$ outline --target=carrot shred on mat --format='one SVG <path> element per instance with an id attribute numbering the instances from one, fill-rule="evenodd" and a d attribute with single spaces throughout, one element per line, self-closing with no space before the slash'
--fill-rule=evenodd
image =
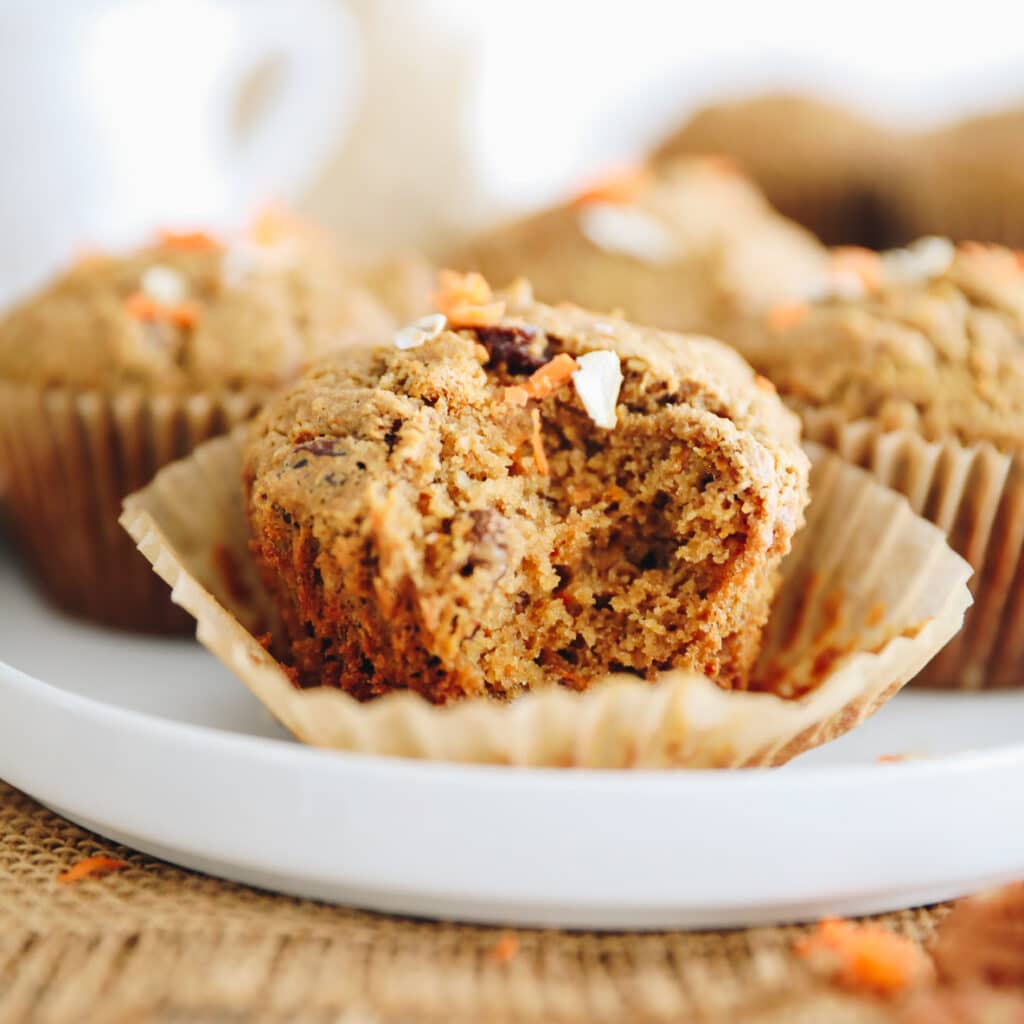
<path id="1" fill-rule="evenodd" d="M 518 954 L 520 943 L 518 936 L 512 933 L 503 933 L 499 938 L 490 952 L 489 959 L 494 963 L 502 964 L 510 962 Z"/>
<path id="2" fill-rule="evenodd" d="M 820 922 L 815 932 L 798 941 L 793 949 L 800 957 L 808 959 L 820 958 L 828 964 L 835 980 L 844 987 L 889 997 L 905 991 L 925 974 L 927 963 L 925 955 L 913 942 L 876 925 L 859 925 L 840 919 L 827 919 Z"/>
<path id="3" fill-rule="evenodd" d="M 62 885 L 72 883 L 89 878 L 98 878 L 120 870 L 129 866 L 125 861 L 101 855 L 90 857 L 78 862 L 58 876 L 58 883 Z"/>
<path id="4" fill-rule="evenodd" d="M 782 303 L 774 306 L 768 310 L 767 317 L 768 326 L 776 330 L 786 330 L 796 327 L 805 319 L 809 312 L 809 306 L 805 303 Z"/>
<path id="5" fill-rule="evenodd" d="M 550 471 L 548 461 L 543 446 L 541 431 L 541 419 L 539 410 L 535 408 L 530 411 L 533 425 L 531 440 L 534 456 L 538 471 L 541 475 L 548 476 Z"/>
<path id="6" fill-rule="evenodd" d="M 217 250 L 221 248 L 221 244 L 215 237 L 204 231 L 197 231 L 179 232 L 161 229 L 158 233 L 158 238 L 161 245 L 166 248 L 182 251 L 192 251 L 196 252 Z"/>
<path id="7" fill-rule="evenodd" d="M 620 205 L 628 205 L 637 199 L 651 179 L 650 169 L 643 165 L 633 165 L 613 169 L 583 187 L 570 201 L 570 205 L 578 207 L 598 203 Z"/>

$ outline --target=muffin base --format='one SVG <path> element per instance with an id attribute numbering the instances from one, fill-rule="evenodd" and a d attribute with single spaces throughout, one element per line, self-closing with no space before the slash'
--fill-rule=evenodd
<path id="1" fill-rule="evenodd" d="M 190 618 L 168 600 L 167 594 L 117 524 L 123 496 L 147 483 L 161 467 L 187 454 L 200 443 L 225 432 L 252 415 L 259 403 L 257 396 L 238 394 L 192 396 L 185 398 L 128 393 L 112 395 L 55 388 L 45 390 L 0 381 L 0 463 L 6 467 L 6 503 L 10 529 L 18 549 L 44 594 L 63 610 L 111 627 L 157 633 L 187 633 L 191 628 Z"/>
<path id="2" fill-rule="evenodd" d="M 361 702 L 333 686 L 298 690 L 266 648 L 279 626 L 268 613 L 268 599 L 248 558 L 238 434 L 202 445 L 192 456 L 162 470 L 148 487 L 126 499 L 122 521 L 179 603 L 197 618 L 197 635 L 297 737 L 316 746 L 430 760 L 558 767 L 627 768 L 700 768 L 775 765 L 846 732 L 871 714 L 913 676 L 958 629 L 970 600 L 966 585 L 970 567 L 945 544 L 941 531 L 913 514 L 906 501 L 834 456 L 816 449 L 807 527 L 797 535 L 782 568 L 783 582 L 766 631 L 756 683 L 764 692 L 725 691 L 703 675 L 673 670 L 650 683 L 625 675 L 611 675 L 581 693 L 552 685 L 505 703 L 481 696 L 438 707 L 408 690 Z M 215 572 L 210 553 L 226 546 L 245 572 L 241 588 Z"/>

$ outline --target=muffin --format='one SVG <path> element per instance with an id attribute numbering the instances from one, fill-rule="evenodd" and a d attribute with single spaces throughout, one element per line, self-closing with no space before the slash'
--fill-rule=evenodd
<path id="1" fill-rule="evenodd" d="M 635 322 L 671 330 L 718 335 L 726 325 L 783 299 L 800 297 L 825 263 L 826 251 L 805 231 L 774 213 L 750 181 L 720 160 L 685 160 L 663 164 L 657 171 L 642 167 L 600 180 L 567 203 L 480 237 L 449 258 L 459 269 L 480 271 L 488 280 L 505 284 L 522 275 L 530 278 L 539 300 L 554 302 L 567 300 L 592 309 L 618 309 Z"/>
<path id="2" fill-rule="evenodd" d="M 733 339 L 756 368 L 772 380 L 787 403 L 801 414 L 808 437 L 834 446 L 852 460 L 869 467 L 910 498 L 915 508 L 947 531 L 951 545 L 973 564 L 975 604 L 959 637 L 928 669 L 923 680 L 931 685 L 974 688 L 1024 684 L 1024 414 L 1024 265 L 1019 254 L 998 247 L 966 244 L 959 247 L 933 237 L 875 257 L 861 253 L 862 290 L 804 305 L 780 307 Z"/>
<path id="3" fill-rule="evenodd" d="M 439 704 L 482 695 L 504 698 L 554 684 L 579 691 L 614 670 L 647 677 L 672 668 L 694 668 L 726 687 L 744 688 L 778 581 L 778 566 L 804 516 L 808 469 L 795 416 L 731 349 L 708 339 L 669 334 L 570 306 L 542 306 L 523 283 L 495 296 L 481 277 L 447 274 L 439 301 L 445 312 L 396 333 L 394 346 L 321 362 L 257 416 L 244 450 L 243 485 L 254 556 L 283 620 L 284 649 L 275 652 L 299 686 L 336 686 L 363 700 L 407 688 Z"/>
<path id="4" fill-rule="evenodd" d="M 916 233 L 947 236 L 957 241 L 974 240 L 1024 248 L 1024 219 L 1019 212 L 1024 193 L 1024 111 L 1017 110 L 970 119 L 914 140 L 914 173 L 901 183 L 898 198 L 910 228 Z"/>
<path id="5" fill-rule="evenodd" d="M 117 627 L 161 631 L 187 628 L 189 619 L 176 609 L 116 523 L 122 497 L 145 483 L 159 467 L 251 415 L 271 392 L 297 375 L 310 359 L 389 328 L 391 320 L 369 293 L 353 285 L 322 237 L 275 212 L 266 214 L 243 237 L 222 241 L 201 232 L 163 233 L 152 245 L 129 255 L 88 254 L 39 293 L 20 303 L 0 324 L 0 464 L 8 469 L 7 499 L 16 541 L 46 594 L 66 610 Z"/>
<path id="6" fill-rule="evenodd" d="M 768 200 L 783 214 L 808 228 L 827 244 L 850 244 L 878 248 L 903 243 L 908 237 L 892 179 L 903 174 L 903 167 L 911 153 L 902 140 L 877 124 L 842 107 L 806 97 L 779 94 L 705 108 L 697 113 L 655 151 L 655 161 L 705 154 L 718 154 L 735 160 L 763 190 Z"/>
<path id="7" fill-rule="evenodd" d="M 395 320 L 397 324 L 409 323 L 433 312 L 433 296 L 437 270 L 426 257 L 414 251 L 410 251 L 394 255 L 365 269 L 360 276 L 360 281 Z"/>

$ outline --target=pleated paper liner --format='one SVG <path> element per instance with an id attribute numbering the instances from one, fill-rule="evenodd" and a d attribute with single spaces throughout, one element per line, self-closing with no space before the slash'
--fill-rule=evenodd
<path id="1" fill-rule="evenodd" d="M 235 431 L 161 471 L 149 486 L 126 499 L 122 523 L 171 589 L 175 601 L 196 617 L 198 638 L 301 740 L 321 747 L 446 761 L 544 766 L 690 768 L 776 765 L 853 727 L 882 705 L 954 635 L 970 602 L 967 564 L 947 547 L 941 531 L 913 514 L 905 500 L 834 456 L 816 449 L 808 522 L 784 564 L 784 582 L 769 627 L 756 685 L 772 686 L 777 692 L 726 692 L 703 676 L 671 671 L 652 683 L 614 675 L 581 694 L 554 687 L 503 704 L 481 697 L 439 708 L 410 692 L 397 692 L 363 704 L 334 688 L 296 689 L 257 637 L 276 628 L 271 606 L 249 561 L 240 478 L 240 432 Z"/>
<path id="2" fill-rule="evenodd" d="M 972 690 L 1024 686 L 1024 460 L 1020 454 L 1003 453 L 988 443 L 964 445 L 953 439 L 930 443 L 911 430 L 887 431 L 870 421 L 848 421 L 832 411 L 814 410 L 804 413 L 806 434 L 831 448 L 848 461 L 866 469 L 887 486 L 905 495 L 916 512 L 941 528 L 951 544 L 975 569 L 971 584 L 974 606 L 966 616 L 963 630 L 923 672 L 914 685 Z"/>
<path id="3" fill-rule="evenodd" d="M 186 632 L 192 628 L 190 617 L 168 600 L 167 592 L 117 524 L 122 498 L 147 483 L 160 467 L 187 454 L 200 443 L 226 431 L 253 414 L 258 398 L 238 393 L 184 397 L 130 393 L 78 392 L 60 388 L 42 389 L 0 381 L 0 461 L 6 480 L 5 504 L 15 542 L 45 593 L 64 610 L 116 627 L 161 632 Z"/>

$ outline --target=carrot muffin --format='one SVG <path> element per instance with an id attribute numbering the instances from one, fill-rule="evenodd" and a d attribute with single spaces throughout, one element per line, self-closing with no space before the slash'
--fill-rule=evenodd
<path id="1" fill-rule="evenodd" d="M 780 94 L 709 107 L 695 114 L 683 127 L 664 141 L 655 153 L 655 161 L 705 154 L 719 154 L 736 160 L 780 212 L 808 228 L 829 244 L 855 244 L 878 248 L 907 241 L 893 182 L 910 154 L 899 138 L 875 123 L 840 106 L 804 97 Z"/>
<path id="2" fill-rule="evenodd" d="M 914 140 L 914 173 L 900 183 L 898 199 L 911 229 L 917 233 L 943 235 L 958 241 L 975 240 L 1024 248 L 1024 219 L 1020 212 L 1024 194 L 1024 110 L 1019 109 L 970 119 Z"/>
<path id="3" fill-rule="evenodd" d="M 457 268 L 479 271 L 491 281 L 506 283 L 521 275 L 528 277 L 541 300 L 553 302 L 568 300 L 592 309 L 618 309 L 635 322 L 672 330 L 719 335 L 727 323 L 786 298 L 800 297 L 825 262 L 825 250 L 804 230 L 775 214 L 752 183 L 725 161 L 684 159 L 653 170 L 640 168 L 609 177 L 586 189 L 570 202 L 481 237 L 450 258 Z"/>
<path id="4" fill-rule="evenodd" d="M 87 255 L 40 293 L 19 304 L 0 324 L 0 463 L 9 469 L 8 500 L 17 541 L 47 594 L 67 610 L 116 626 L 156 630 L 187 627 L 187 617 L 176 609 L 117 523 L 121 497 L 144 484 L 160 466 L 190 451 L 198 443 L 249 416 L 275 388 L 296 376 L 311 359 L 386 330 L 392 321 L 368 292 L 354 286 L 322 238 L 278 213 L 267 213 L 243 236 L 227 241 L 200 232 L 164 234 L 150 246 L 127 256 Z"/>
<path id="5" fill-rule="evenodd" d="M 963 633 L 930 667 L 927 680 L 936 685 L 973 687 L 1024 684 L 1024 492 L 1021 481 L 1024 464 L 1024 260 L 1011 250 L 930 238 L 884 254 L 852 253 L 863 286 L 810 304 L 780 307 L 733 339 L 754 366 L 772 380 L 787 403 L 803 415 L 807 435 L 886 475 L 886 482 L 907 494 L 917 510 L 949 531 L 951 545 L 974 565 L 975 607 L 969 612 Z"/>
<path id="6" fill-rule="evenodd" d="M 301 685 L 334 685 L 364 699 L 407 687 L 438 703 L 486 693 L 501 698 L 551 683 L 581 690 L 611 670 L 648 675 L 674 667 L 696 668 L 726 687 L 744 687 L 778 580 L 778 565 L 803 517 L 808 471 L 795 417 L 735 353 L 717 342 L 647 329 L 571 306 L 541 306 L 523 283 L 495 296 L 481 276 L 448 273 L 438 302 L 444 311 L 397 332 L 392 346 L 361 354 L 359 362 L 335 358 L 321 362 L 255 419 L 245 451 L 243 481 L 255 557 L 282 615 L 288 649 L 275 652 Z"/>

